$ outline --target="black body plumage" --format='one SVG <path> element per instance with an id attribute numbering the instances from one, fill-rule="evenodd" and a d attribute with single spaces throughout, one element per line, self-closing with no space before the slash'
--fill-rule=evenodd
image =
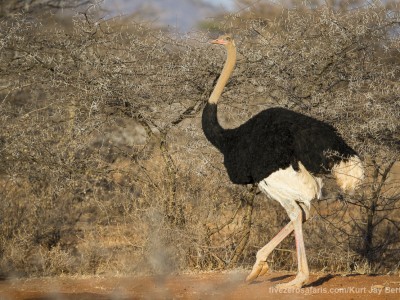
<path id="1" fill-rule="evenodd" d="M 295 170 L 299 169 L 298 162 L 302 163 L 308 171 L 314 174 L 324 174 L 330 172 L 334 164 L 357 154 L 354 150 L 345 143 L 334 127 L 326 123 L 305 115 L 283 108 L 272 108 L 262 111 L 240 126 L 234 129 L 223 129 L 217 119 L 217 104 L 207 103 L 203 111 L 202 120 L 202 125 L 205 135 L 210 142 L 221 151 L 224 156 L 224 163 L 231 181 L 236 184 L 244 184 L 257 183 L 266 178 L 275 171 L 292 166 Z"/>

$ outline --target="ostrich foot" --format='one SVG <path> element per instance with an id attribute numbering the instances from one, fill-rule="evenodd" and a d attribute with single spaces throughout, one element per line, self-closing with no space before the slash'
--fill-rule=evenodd
<path id="1" fill-rule="evenodd" d="M 278 289 L 296 288 L 300 288 L 305 284 L 308 282 L 309 276 L 306 274 L 302 273 L 298 273 L 294 279 L 286 283 L 277 284 L 275 287 Z"/>
<path id="2" fill-rule="evenodd" d="M 256 261 L 251 272 L 247 277 L 246 280 L 246 282 L 250 283 L 251 282 L 258 277 L 263 275 L 269 270 L 268 265 L 266 261 Z"/>

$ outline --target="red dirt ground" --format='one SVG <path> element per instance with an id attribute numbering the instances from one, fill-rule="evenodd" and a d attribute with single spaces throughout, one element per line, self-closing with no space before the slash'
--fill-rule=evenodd
<path id="1" fill-rule="evenodd" d="M 132 277 L 72 278 L 65 277 L 57 278 L 5 280 L 0 282 L 0 300 L 23 299 L 37 300 L 52 299 L 80 299 L 85 300 L 100 299 L 232 299 L 267 299 L 271 298 L 278 299 L 360 299 L 364 300 L 381 299 L 400 299 L 400 277 L 395 275 L 389 276 L 345 275 L 315 274 L 311 276 L 309 284 L 304 288 L 291 291 L 285 290 L 278 291 L 273 288 L 276 283 L 289 280 L 292 275 L 287 273 L 280 273 L 274 272 L 262 277 L 250 284 L 243 283 L 247 274 L 242 271 L 234 273 L 208 273 L 173 276 Z"/>

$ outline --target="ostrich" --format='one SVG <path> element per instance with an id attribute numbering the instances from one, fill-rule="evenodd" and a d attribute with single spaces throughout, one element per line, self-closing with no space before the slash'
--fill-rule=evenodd
<path id="1" fill-rule="evenodd" d="M 308 220 L 311 200 L 321 198 L 322 179 L 315 175 L 331 173 L 342 190 L 351 193 L 359 186 L 364 177 L 364 169 L 360 159 L 355 151 L 346 144 L 334 127 L 326 123 L 305 115 L 283 108 L 276 107 L 267 109 L 259 113 L 237 128 L 231 129 L 225 129 L 219 124 L 217 116 L 217 103 L 228 80 L 234 68 L 236 60 L 236 47 L 231 35 L 224 35 L 209 43 L 226 46 L 227 56 L 223 69 L 211 95 L 203 110 L 202 119 L 202 125 L 205 136 L 224 156 L 224 164 L 230 179 L 235 184 L 258 184 L 259 189 L 271 199 L 278 201 L 287 212 L 290 222 L 267 244 L 257 252 L 256 261 L 245 281 L 250 282 L 267 272 L 268 266 L 266 261 L 268 256 L 282 240 L 294 231 L 298 265 L 298 273 L 292 281 L 277 285 L 278 288 L 301 287 L 309 280 L 309 270 L 305 250 L 302 229 L 302 223 Z"/>

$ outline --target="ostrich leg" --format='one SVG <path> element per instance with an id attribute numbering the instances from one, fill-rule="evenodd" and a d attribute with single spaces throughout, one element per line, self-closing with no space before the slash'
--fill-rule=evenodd
<path id="1" fill-rule="evenodd" d="M 250 274 L 246 277 L 246 282 L 250 283 L 259 276 L 264 275 L 268 270 L 268 265 L 266 261 L 270 253 L 290 234 L 294 229 L 294 221 L 290 221 L 270 242 L 258 251 L 256 257 L 256 261 Z M 304 221 L 308 219 L 309 215 L 309 210 L 306 206 L 299 202 L 299 204 L 304 214 Z"/>
<path id="2" fill-rule="evenodd" d="M 295 287 L 300 288 L 308 281 L 309 277 L 309 272 L 305 250 L 302 228 L 302 222 L 303 216 L 301 208 L 297 204 L 291 205 L 293 203 L 288 203 L 288 205 L 285 205 L 290 218 L 293 222 L 296 245 L 298 266 L 298 272 L 295 278 L 291 281 L 286 283 L 279 284 L 275 287 L 280 288 L 284 288 Z"/>
<path id="3" fill-rule="evenodd" d="M 290 221 L 270 242 L 258 251 L 256 257 L 256 261 L 250 274 L 247 276 L 246 281 L 250 283 L 259 276 L 264 275 L 268 270 L 268 265 L 266 261 L 269 255 L 282 241 L 288 235 L 294 230 L 294 226 L 293 221 Z"/>

